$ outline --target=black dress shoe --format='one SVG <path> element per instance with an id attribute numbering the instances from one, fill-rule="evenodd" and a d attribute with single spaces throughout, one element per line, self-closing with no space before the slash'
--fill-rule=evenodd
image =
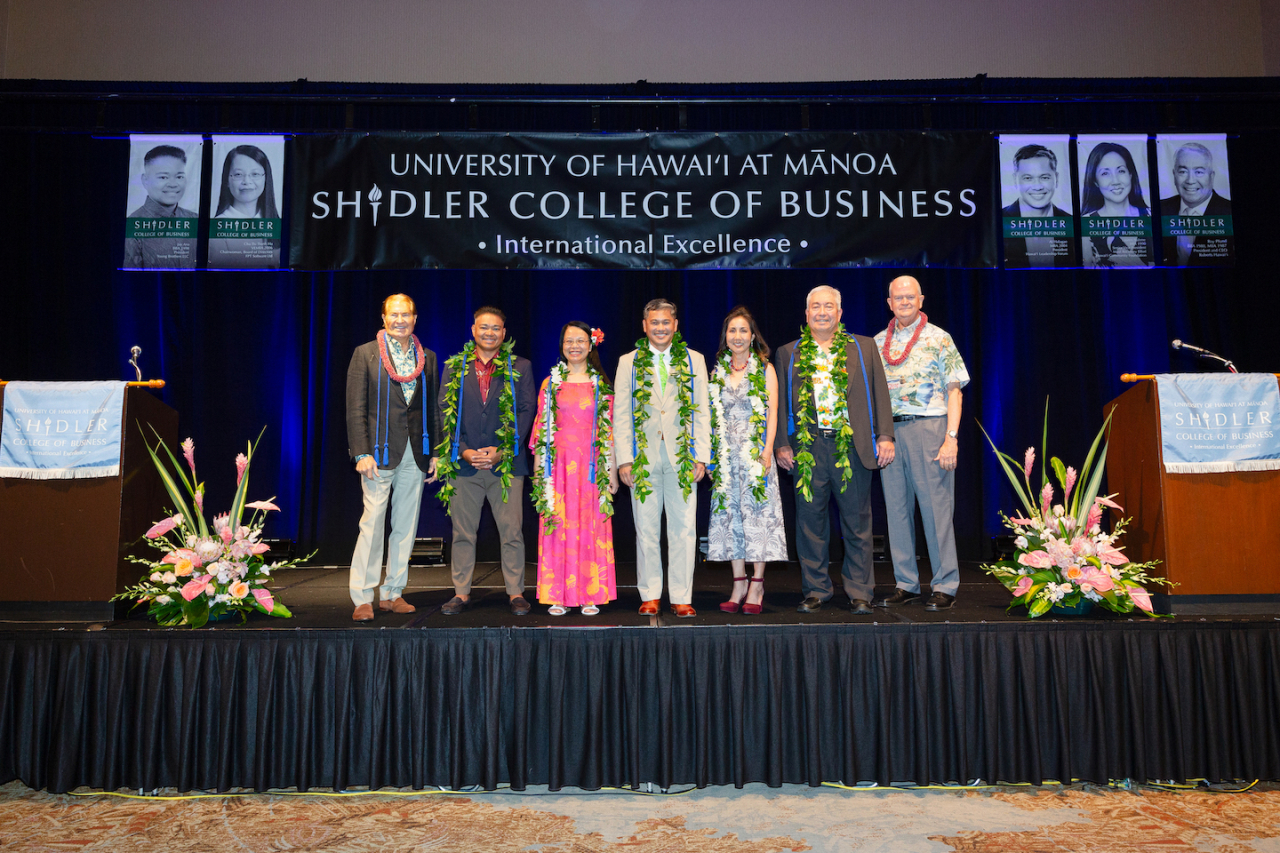
<path id="1" fill-rule="evenodd" d="M 800 604 L 797 608 L 797 611 L 803 613 L 811 613 L 820 609 L 826 601 L 816 596 L 807 596 Z"/>
<path id="2" fill-rule="evenodd" d="M 856 599 L 851 599 L 850 608 L 852 613 L 856 615 L 872 615 L 873 611 L 869 602 L 863 599 Z"/>
<path id="3" fill-rule="evenodd" d="M 441 607 L 441 613 L 445 615 L 457 615 L 469 607 L 469 600 L 465 600 L 456 595 Z"/>
<path id="4" fill-rule="evenodd" d="M 923 597 L 918 593 L 914 593 L 902 588 L 897 588 L 892 594 L 876 601 L 875 605 L 879 607 L 895 607 L 920 601 Z"/>
<path id="5" fill-rule="evenodd" d="M 948 610 L 952 607 L 955 600 L 955 596 L 940 592 L 933 592 L 930 596 L 925 605 L 925 610 L 934 612 Z"/>
<path id="6" fill-rule="evenodd" d="M 511 599 L 510 603 L 511 611 L 514 615 L 521 616 L 528 615 L 531 609 L 529 602 L 522 596 L 517 596 Z"/>

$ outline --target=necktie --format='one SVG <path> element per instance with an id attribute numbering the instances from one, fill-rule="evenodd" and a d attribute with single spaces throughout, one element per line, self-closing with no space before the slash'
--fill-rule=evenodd
<path id="1" fill-rule="evenodd" d="M 668 371 L 665 357 L 659 356 L 659 367 L 660 393 L 665 394 L 665 387 L 667 383 L 668 375 Z"/>

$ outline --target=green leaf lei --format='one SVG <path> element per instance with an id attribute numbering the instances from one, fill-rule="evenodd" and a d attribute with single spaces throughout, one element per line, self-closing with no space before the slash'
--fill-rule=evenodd
<path id="1" fill-rule="evenodd" d="M 552 370 L 548 381 L 542 393 L 544 397 L 543 416 L 534 438 L 535 454 L 531 492 L 535 507 L 543 522 L 543 533 L 551 533 L 558 525 L 555 512 L 556 499 L 553 476 L 545 474 L 548 468 L 554 469 L 556 450 L 554 437 L 558 429 L 558 391 L 568 373 L 564 364 L 557 364 Z M 598 493 L 598 506 L 603 516 L 613 517 L 613 497 L 609 492 L 612 449 L 612 425 L 609 407 L 610 395 L 603 392 L 600 373 L 588 363 L 587 372 L 590 377 L 595 404 L 595 421 L 593 427 L 593 449 L 595 453 L 595 483 Z"/>
<path id="2" fill-rule="evenodd" d="M 649 417 L 648 406 L 652 397 L 652 378 L 654 371 L 654 356 L 647 337 L 641 337 L 636 344 L 636 354 L 633 366 L 635 387 L 632 400 L 633 434 L 636 444 L 636 453 L 632 465 L 632 492 L 642 503 L 653 490 L 648 478 L 647 439 L 643 426 Z M 688 500 L 694 485 L 694 460 L 689 446 L 694 408 L 691 385 L 690 358 L 687 347 L 680 333 L 676 331 L 670 348 L 671 364 L 668 381 L 677 383 L 679 430 L 676 445 L 676 468 L 684 499 Z"/>
<path id="3" fill-rule="evenodd" d="M 814 395 L 814 378 L 819 348 L 809 328 L 805 325 L 796 349 L 796 367 L 800 382 L 796 395 L 797 403 L 794 420 L 796 431 L 794 437 L 798 488 L 806 501 L 812 501 L 812 477 L 814 458 L 810 450 L 813 439 L 810 427 L 816 427 L 817 417 Z M 830 376 L 836 399 L 841 402 L 832 411 L 833 428 L 836 434 L 836 467 L 841 470 L 840 489 L 842 493 L 852 478 L 849 455 L 853 434 L 848 418 L 847 392 L 848 380 L 846 351 L 849 344 L 856 344 L 840 323 L 827 350 L 834 355 Z"/>
<path id="4" fill-rule="evenodd" d="M 453 443 L 458 417 L 459 390 L 465 378 L 467 364 L 474 360 L 475 342 L 469 340 L 461 352 L 445 361 L 450 374 L 442 407 L 442 438 L 436 449 L 437 475 L 443 484 L 438 495 L 448 514 L 456 489 L 455 482 L 460 466 L 453 458 Z M 520 374 L 513 367 L 508 377 L 507 362 L 513 358 L 514 339 L 503 343 L 495 356 L 490 388 L 496 382 L 499 388 L 499 408 L 500 424 L 495 436 L 503 455 L 496 468 L 502 484 L 502 501 L 508 500 L 513 462 L 517 454 L 515 443 L 515 403 L 510 382 L 520 379 Z"/>
<path id="5" fill-rule="evenodd" d="M 759 459 L 766 438 L 768 403 L 766 364 L 752 351 L 748 358 L 747 371 L 743 381 L 749 382 L 748 395 L 753 410 L 748 422 L 752 429 L 752 441 L 739 449 L 739 461 L 746 475 L 751 478 L 752 497 L 759 505 L 766 497 L 766 472 Z M 721 513 L 725 511 L 729 477 L 728 468 L 730 461 L 726 454 L 723 441 L 724 419 L 721 397 L 732 368 L 732 353 L 725 351 L 708 379 L 711 415 L 712 459 L 716 465 L 713 507 L 715 512 Z"/>

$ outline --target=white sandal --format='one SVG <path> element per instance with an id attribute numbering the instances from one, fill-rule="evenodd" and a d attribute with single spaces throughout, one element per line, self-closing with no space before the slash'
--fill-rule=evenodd
<path id="1" fill-rule="evenodd" d="M 568 611 L 567 608 L 561 605 L 554 605 L 549 608 L 548 614 L 554 616 L 561 616 L 566 615 Z"/>
<path id="2" fill-rule="evenodd" d="M 598 606 L 594 604 L 590 604 L 582 607 L 581 610 L 582 615 L 587 616 L 592 616 L 596 615 L 600 612 Z"/>

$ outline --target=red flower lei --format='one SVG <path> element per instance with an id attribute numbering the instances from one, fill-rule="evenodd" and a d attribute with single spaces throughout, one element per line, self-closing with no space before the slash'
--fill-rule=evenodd
<path id="1" fill-rule="evenodd" d="M 897 321 L 896 317 L 890 320 L 882 350 L 883 359 L 888 365 L 895 366 L 902 364 L 907 358 L 918 340 L 928 320 L 927 315 L 920 310 L 918 327 L 900 356 L 896 358 L 890 357 L 890 346 L 894 333 L 895 325 Z"/>
<path id="2" fill-rule="evenodd" d="M 385 330 L 379 330 L 376 336 L 382 364 L 390 378 L 400 383 L 406 383 L 416 380 L 424 370 L 424 350 L 416 336 L 411 334 L 416 353 L 416 367 L 414 371 L 405 375 L 400 375 L 396 373 L 387 348 Z"/>

